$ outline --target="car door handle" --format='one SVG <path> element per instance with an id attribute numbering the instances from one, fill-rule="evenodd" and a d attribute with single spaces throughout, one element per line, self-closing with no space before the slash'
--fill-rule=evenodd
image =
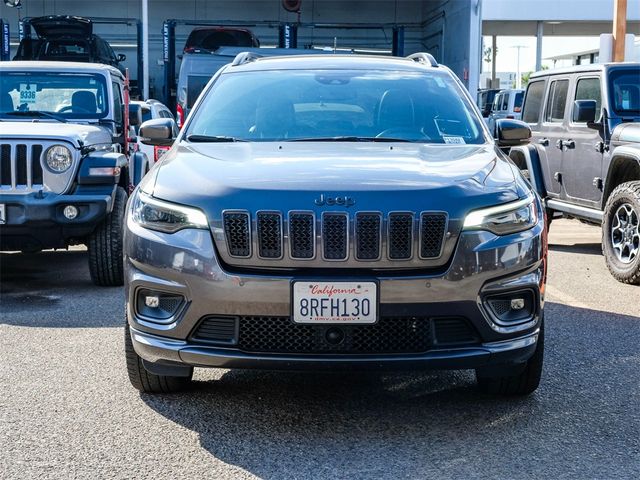
<path id="1" fill-rule="evenodd" d="M 562 142 L 563 147 L 567 149 L 575 149 L 575 141 L 571 140 L 567 140 L 567 141 Z"/>
<path id="2" fill-rule="evenodd" d="M 543 138 L 537 141 L 541 145 L 546 147 L 549 146 L 549 139 L 547 138 Z"/>

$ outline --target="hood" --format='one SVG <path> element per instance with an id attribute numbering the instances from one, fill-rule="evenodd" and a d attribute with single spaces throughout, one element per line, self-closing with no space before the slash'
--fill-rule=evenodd
<path id="1" fill-rule="evenodd" d="M 611 141 L 617 144 L 634 143 L 640 143 L 640 123 L 636 122 L 630 122 L 628 123 L 623 123 L 618 125 L 614 130 L 611 137 Z"/>
<path id="2" fill-rule="evenodd" d="M 0 124 L 0 142 L 2 138 L 9 138 L 18 139 L 22 138 L 30 140 L 41 139 L 59 139 L 68 141 L 78 147 L 82 144 L 83 146 L 102 144 L 112 144 L 111 132 L 105 128 L 93 125 L 83 124 L 50 122 L 46 121 L 40 121 L 36 122 L 32 121 L 11 121 L 3 120 Z"/>
<path id="3" fill-rule="evenodd" d="M 90 38 L 92 34 L 92 23 L 89 19 L 73 16 L 47 16 L 30 19 L 29 23 L 39 37 L 48 39 L 58 37 Z"/>
<path id="4" fill-rule="evenodd" d="M 273 210 L 310 210 L 318 208 L 314 201 L 322 196 L 329 197 L 348 196 L 355 202 L 353 206 L 326 208 L 335 210 L 372 211 L 443 210 L 453 217 L 462 216 L 471 208 L 511 201 L 524 195 L 524 187 L 518 183 L 511 165 L 493 145 L 431 145 L 398 143 L 290 142 L 238 143 L 219 144 L 178 144 L 157 165 L 154 173 L 155 185 L 147 187 L 155 197 L 202 208 L 212 218 L 220 218 L 222 209 Z"/>

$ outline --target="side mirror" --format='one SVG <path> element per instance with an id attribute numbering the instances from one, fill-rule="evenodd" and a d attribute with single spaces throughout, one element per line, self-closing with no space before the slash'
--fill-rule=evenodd
<path id="1" fill-rule="evenodd" d="M 146 145 L 161 146 L 171 146 L 177 135 L 178 130 L 174 119 L 162 118 L 145 121 L 140 127 L 139 134 L 140 141 Z"/>
<path id="2" fill-rule="evenodd" d="M 136 127 L 142 124 L 142 109 L 141 105 L 135 104 L 129 104 L 129 122 L 130 126 Z"/>
<path id="3" fill-rule="evenodd" d="M 574 123 L 584 123 L 595 122 L 596 112 L 596 100 L 575 100 L 574 103 L 573 114 L 572 119 Z"/>
<path id="4" fill-rule="evenodd" d="M 495 126 L 495 135 L 499 148 L 505 148 L 529 144 L 532 135 L 531 130 L 528 124 L 519 120 L 507 119 L 497 119 Z"/>
<path id="5" fill-rule="evenodd" d="M 126 55 L 124 54 L 118 54 L 117 57 L 118 62 L 124 62 L 126 59 Z"/>

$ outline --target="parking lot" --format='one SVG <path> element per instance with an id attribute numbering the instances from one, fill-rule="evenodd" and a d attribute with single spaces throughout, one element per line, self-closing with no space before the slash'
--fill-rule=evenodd
<path id="1" fill-rule="evenodd" d="M 9 478 L 441 478 L 639 478 L 640 469 L 640 288 L 618 283 L 608 274 L 600 250 L 600 230 L 569 220 L 558 220 L 552 225 L 546 310 L 547 344 L 543 381 L 538 391 L 528 398 L 498 398 L 476 392 L 472 372 L 437 372 L 393 374 L 357 373 L 313 374 L 246 371 L 196 370 L 196 388 L 186 394 L 158 396 L 141 395 L 129 385 L 123 360 L 123 288 L 95 288 L 90 281 L 83 249 L 27 255 L 1 254 L 0 391 L 0 477 Z"/>

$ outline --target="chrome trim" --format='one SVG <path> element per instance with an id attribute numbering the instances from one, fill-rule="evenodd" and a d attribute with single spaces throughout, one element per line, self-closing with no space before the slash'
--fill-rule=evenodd
<path id="1" fill-rule="evenodd" d="M 320 241 L 321 245 L 321 257 L 323 261 L 332 262 L 341 262 L 348 261 L 350 257 L 350 251 L 351 247 L 350 242 L 351 237 L 350 234 L 350 224 L 351 224 L 348 212 L 325 211 L 327 212 L 322 212 L 321 219 Z M 346 218 L 346 224 L 345 257 L 338 259 L 329 259 L 325 257 L 325 244 L 324 240 L 325 218 L 326 215 L 337 216 L 341 216 Z"/>
<path id="2" fill-rule="evenodd" d="M 355 259 L 358 261 L 367 262 L 371 262 L 378 261 L 382 258 L 383 246 L 383 226 L 384 218 L 382 212 L 378 211 L 357 211 L 354 216 L 354 250 L 353 254 Z M 378 240 L 379 242 L 378 255 L 376 258 L 368 259 L 362 259 L 358 257 L 358 241 L 359 243 L 358 217 L 361 215 L 375 215 L 379 217 Z"/>
<path id="3" fill-rule="evenodd" d="M 386 251 L 388 260 L 396 262 L 405 262 L 410 261 L 414 258 L 415 252 L 415 228 L 416 230 L 415 212 L 409 211 L 391 211 L 387 213 L 387 226 L 386 230 L 387 244 L 387 249 Z M 391 246 L 390 238 L 391 238 L 390 234 L 391 218 L 394 215 L 410 215 L 412 223 L 410 228 L 411 234 L 410 244 L 411 248 L 411 253 L 409 257 L 405 258 L 392 258 L 390 254 Z"/>
<path id="4" fill-rule="evenodd" d="M 297 261 L 312 261 L 316 259 L 317 255 L 318 246 L 317 231 L 317 221 L 316 217 L 315 212 L 308 210 L 290 210 L 287 214 L 287 232 L 286 239 L 289 246 L 288 251 L 289 255 L 289 259 Z M 313 255 L 308 258 L 294 257 L 292 254 L 292 246 L 290 232 L 290 219 L 292 214 L 298 214 L 311 215 L 312 219 L 312 241 Z"/>
<path id="5" fill-rule="evenodd" d="M 418 257 L 422 260 L 433 260 L 441 258 L 444 250 L 444 247 L 448 232 L 449 222 L 449 216 L 447 212 L 443 211 L 421 211 L 419 214 L 418 243 Z M 429 215 L 440 215 L 444 214 L 445 218 L 445 222 L 443 234 L 440 245 L 440 250 L 438 256 L 427 257 L 423 257 L 421 253 L 422 249 L 422 239 L 423 217 L 424 214 Z"/>
<path id="6" fill-rule="evenodd" d="M 256 243 L 254 252 L 255 251 L 258 258 L 265 260 L 280 260 L 284 258 L 285 242 L 284 227 L 283 216 L 280 211 L 272 210 L 257 210 L 255 213 L 255 233 L 256 231 L 255 239 Z M 280 247 L 281 253 L 279 257 L 264 257 L 260 255 L 260 234 L 258 224 L 258 219 L 260 214 L 266 214 L 277 215 L 279 219 L 280 231 Z"/>
<path id="7" fill-rule="evenodd" d="M 251 258 L 253 254 L 253 246 L 252 223 L 252 218 L 248 210 L 232 209 L 227 210 L 222 210 L 222 226 L 224 234 L 226 245 L 227 254 L 231 257 L 236 258 Z M 235 255 L 231 254 L 230 248 L 230 244 L 226 226 L 225 223 L 225 214 L 242 214 L 246 215 L 248 219 L 247 224 L 249 240 L 249 251 L 248 255 L 244 256 Z"/>

